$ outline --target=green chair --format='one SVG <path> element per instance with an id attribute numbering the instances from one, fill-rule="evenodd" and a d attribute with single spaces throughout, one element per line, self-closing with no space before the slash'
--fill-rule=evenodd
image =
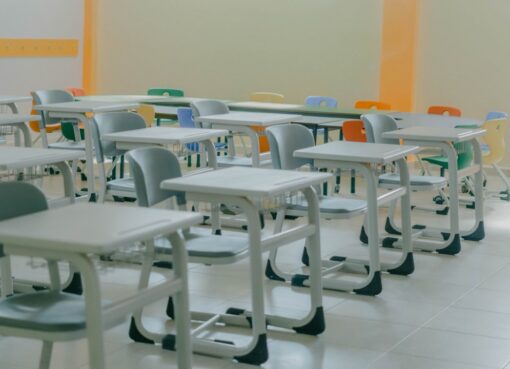
<path id="1" fill-rule="evenodd" d="M 461 142 L 454 145 L 458 155 L 457 166 L 459 170 L 466 168 L 470 166 L 474 158 L 473 149 L 470 142 Z M 445 170 L 448 170 L 448 157 L 443 155 L 438 155 L 436 156 L 426 157 L 422 159 L 422 160 L 434 165 L 440 166 L 441 176 L 445 176 L 444 175 Z M 469 125 L 460 125 L 455 128 L 477 128 L 477 126 Z"/>
<path id="2" fill-rule="evenodd" d="M 149 88 L 147 92 L 148 95 L 153 96 L 161 96 L 180 97 L 184 97 L 184 91 L 179 89 L 163 88 Z M 171 119 L 166 119 L 156 118 L 156 122 L 157 126 L 160 126 L 161 122 L 165 122 L 169 124 L 173 124 L 177 123 L 177 120 Z"/>

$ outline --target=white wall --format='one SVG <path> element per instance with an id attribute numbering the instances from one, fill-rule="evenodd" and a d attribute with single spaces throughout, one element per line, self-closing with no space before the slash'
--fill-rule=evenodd
<path id="1" fill-rule="evenodd" d="M 82 61 L 83 13 L 84 5 L 82 0 L 2 0 L 0 4 L 0 37 L 5 38 L 63 38 L 80 40 L 80 55 L 76 57 L 63 57 L 0 58 L 0 94 L 9 95 L 15 94 L 28 95 L 30 91 L 38 89 L 80 87 L 82 83 Z"/>
<path id="2" fill-rule="evenodd" d="M 252 91 L 272 91 L 284 93 L 288 102 L 302 102 L 306 96 L 316 94 L 336 96 L 342 106 L 350 106 L 359 98 L 377 98 L 379 88 L 379 66 L 382 2 L 378 0 L 259 0 L 255 1 L 229 0 L 206 1 L 202 0 L 106 0 L 99 3 L 98 46 L 98 88 L 100 93 L 144 93 L 148 87 L 182 87 L 188 96 L 203 96 L 246 100 Z"/>

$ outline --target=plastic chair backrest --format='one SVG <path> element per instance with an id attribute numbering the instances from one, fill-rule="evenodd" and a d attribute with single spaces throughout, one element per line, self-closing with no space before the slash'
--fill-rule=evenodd
<path id="1" fill-rule="evenodd" d="M 253 101 L 258 102 L 279 103 L 283 103 L 284 101 L 284 95 L 278 93 L 268 92 L 255 92 L 250 95 L 250 100 Z"/>
<path id="2" fill-rule="evenodd" d="M 504 118 L 488 120 L 483 124 L 482 128 L 487 131 L 485 135 L 482 139 L 487 145 L 489 149 L 489 154 L 483 156 L 484 164 L 496 164 L 500 162 L 504 158 L 506 150 L 505 138 L 505 134 L 508 122 L 508 118 L 504 117 Z"/>
<path id="3" fill-rule="evenodd" d="M 35 105 L 47 104 L 58 103 L 70 102 L 74 101 L 74 97 L 68 92 L 64 90 L 38 90 L 31 93 Z M 60 123 L 61 119 L 59 118 L 50 118 L 48 112 L 40 112 L 41 117 L 44 125 Z M 37 131 L 39 131 L 39 125 L 37 122 Z"/>
<path id="4" fill-rule="evenodd" d="M 495 111 L 493 112 L 489 112 L 486 117 L 485 120 L 487 121 L 497 119 L 504 119 L 508 118 L 508 114 L 505 112 L 499 112 Z"/>
<path id="5" fill-rule="evenodd" d="M 305 100 L 305 105 L 312 106 L 323 106 L 331 108 L 336 108 L 338 104 L 337 99 L 333 98 L 334 97 L 322 96 L 308 96 Z"/>
<path id="6" fill-rule="evenodd" d="M 94 147 L 96 151 L 96 156 L 99 162 L 103 162 L 104 156 L 112 157 L 122 155 L 127 151 L 117 149 L 115 142 L 107 140 L 101 139 L 102 135 L 109 133 L 119 132 L 145 128 L 147 128 L 143 117 L 138 114 L 130 112 L 110 112 L 108 113 L 95 114 L 94 119 L 95 127 L 93 136 L 94 140 Z"/>
<path id="7" fill-rule="evenodd" d="M 227 105 L 221 101 L 217 100 L 201 100 L 197 101 L 191 103 L 192 115 L 195 122 L 196 122 L 198 117 L 203 116 L 225 114 L 230 113 Z M 212 124 L 204 123 L 199 123 L 200 128 L 210 128 Z"/>
<path id="8" fill-rule="evenodd" d="M 295 124 L 282 125 L 272 126 L 266 129 L 266 133 L 269 142 L 272 162 L 275 169 L 294 170 L 305 165 L 313 166 L 313 159 L 297 158 L 293 156 L 293 155 L 296 150 L 314 146 L 315 144 L 313 136 L 309 129 L 303 126 Z"/>
<path id="9" fill-rule="evenodd" d="M 178 108 L 177 111 L 177 116 L 180 128 L 196 128 L 196 125 L 193 119 L 193 113 L 191 108 Z M 190 144 L 186 144 L 186 148 L 191 151 L 196 152 L 200 149 L 198 143 L 188 143 Z"/>
<path id="10" fill-rule="evenodd" d="M 178 205 L 184 205 L 186 202 L 184 192 L 164 190 L 160 187 L 162 181 L 168 179 L 177 178 L 182 176 L 180 165 L 178 159 L 173 153 L 166 149 L 157 147 L 148 147 L 131 150 L 126 156 L 128 162 L 130 166 L 132 176 L 134 180 L 137 200 L 139 206 L 146 207 L 150 207 L 167 199 L 175 196 L 177 200 Z"/>
<path id="11" fill-rule="evenodd" d="M 387 115 L 383 114 L 366 114 L 361 117 L 366 131 L 367 142 L 373 143 L 390 144 L 400 144 L 399 139 L 389 139 L 383 137 L 383 133 L 397 130 L 398 128 L 396 121 L 391 117 Z"/>
<path id="12" fill-rule="evenodd" d="M 140 104 L 136 111 L 144 120 L 147 127 L 151 127 L 153 124 L 155 119 L 156 111 L 155 113 L 155 108 L 153 105 L 145 104 Z"/>
<path id="13" fill-rule="evenodd" d="M 358 109 L 366 109 L 385 110 L 391 110 L 391 105 L 387 103 L 378 101 L 366 100 L 360 100 L 355 103 L 355 108 Z"/>
<path id="14" fill-rule="evenodd" d="M 429 114 L 440 115 L 447 115 L 451 116 L 460 117 L 462 114 L 461 110 L 455 107 L 447 106 L 430 106 L 428 109 L 427 113 Z"/>
<path id="15" fill-rule="evenodd" d="M 77 88 L 71 87 L 66 89 L 66 91 L 67 91 L 73 95 L 74 97 L 85 96 L 85 90 L 81 88 Z"/>
<path id="16" fill-rule="evenodd" d="M 473 148 L 471 142 L 468 141 L 464 142 L 456 143 L 453 145 L 458 154 L 457 162 L 457 166 L 459 170 L 466 168 L 470 166 L 474 158 L 474 153 Z M 479 128 L 475 125 L 458 125 L 454 128 Z"/>
<path id="17" fill-rule="evenodd" d="M 0 205 L 0 221 L 41 211 L 48 210 L 48 204 L 45 195 L 38 188 L 31 184 L 24 182 L 5 182 L 0 184 Z"/>
<path id="18" fill-rule="evenodd" d="M 343 122 L 342 129 L 343 138 L 345 141 L 356 142 L 367 142 L 366 132 L 362 120 L 348 120 Z"/>
<path id="19" fill-rule="evenodd" d="M 184 91 L 179 89 L 161 88 L 152 88 L 148 89 L 147 94 L 153 96 L 166 96 L 179 97 L 183 97 L 184 95 Z"/>

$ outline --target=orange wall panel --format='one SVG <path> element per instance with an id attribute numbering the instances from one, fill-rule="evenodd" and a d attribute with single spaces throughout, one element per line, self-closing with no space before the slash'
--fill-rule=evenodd
<path id="1" fill-rule="evenodd" d="M 383 17 L 382 46 L 381 58 L 380 79 L 380 100 L 391 104 L 393 110 L 408 111 L 412 111 L 414 107 L 415 71 L 415 64 L 416 44 L 418 28 L 418 22 L 419 0 L 384 0 Z"/>

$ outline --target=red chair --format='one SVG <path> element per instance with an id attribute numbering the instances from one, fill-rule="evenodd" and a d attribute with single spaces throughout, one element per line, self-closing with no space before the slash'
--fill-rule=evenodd
<path id="1" fill-rule="evenodd" d="M 461 110 L 455 107 L 445 106 L 430 106 L 428 109 L 427 113 L 429 114 L 440 115 L 447 115 L 451 116 L 460 117 L 462 114 Z"/>

